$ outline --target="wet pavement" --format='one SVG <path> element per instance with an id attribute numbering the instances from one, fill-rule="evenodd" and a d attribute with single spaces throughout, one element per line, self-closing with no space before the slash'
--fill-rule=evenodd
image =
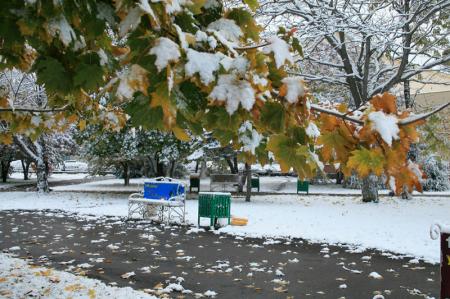
<path id="1" fill-rule="evenodd" d="M 439 267 L 409 258 L 396 258 L 392 255 L 375 251 L 358 252 L 349 248 L 322 244 L 312 244 L 300 239 L 283 240 L 246 238 L 202 231 L 188 227 L 168 226 L 142 221 L 127 221 L 118 217 L 82 216 L 61 211 L 16 211 L 0 211 L 0 250 L 13 253 L 22 258 L 27 258 L 31 264 L 42 265 L 83 275 L 119 286 L 128 286 L 170 298 L 195 298 L 209 290 L 216 292 L 218 298 L 370 298 L 380 293 L 386 298 L 418 298 L 439 297 Z M 192 291 L 183 294 L 167 287 L 171 283 L 182 285 L 183 289 Z"/>

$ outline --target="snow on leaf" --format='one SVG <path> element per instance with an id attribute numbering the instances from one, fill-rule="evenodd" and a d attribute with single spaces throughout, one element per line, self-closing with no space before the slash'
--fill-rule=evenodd
<path id="1" fill-rule="evenodd" d="M 157 57 L 155 64 L 159 72 L 167 66 L 169 62 L 177 62 L 181 55 L 177 44 L 171 40 L 162 36 L 161 38 L 157 39 L 154 47 L 152 47 L 149 53 Z"/>
<path id="2" fill-rule="evenodd" d="M 259 145 L 262 139 L 262 135 L 259 134 L 253 127 L 250 121 L 245 121 L 241 126 L 238 131 L 239 136 L 239 140 L 243 145 L 242 150 L 245 151 L 250 152 L 254 155 L 256 149 Z"/>
<path id="3" fill-rule="evenodd" d="M 121 22 L 119 25 L 119 35 L 120 37 L 124 37 L 127 33 L 136 29 L 136 28 L 139 24 L 140 23 L 143 10 L 139 7 L 137 6 L 132 8 L 131 8 L 126 16 Z"/>
<path id="4" fill-rule="evenodd" d="M 297 76 L 293 77 L 287 77 L 282 80 L 282 83 L 284 83 L 284 87 L 280 88 L 280 96 L 284 96 L 289 103 L 293 104 L 297 102 L 299 97 L 303 97 L 305 94 L 305 89 L 302 78 Z"/>
<path id="5" fill-rule="evenodd" d="M 130 69 L 124 72 L 120 77 L 120 82 L 117 91 L 116 95 L 121 99 L 129 99 L 133 96 L 134 92 L 139 91 L 146 95 L 148 86 L 149 86 L 149 82 L 147 76 L 147 71 L 143 68 L 137 64 L 133 64 Z"/>
<path id="6" fill-rule="evenodd" d="M 129 279 L 129 278 L 134 276 L 136 275 L 134 271 L 130 272 L 128 272 L 121 275 L 121 278 L 125 279 Z"/>
<path id="7" fill-rule="evenodd" d="M 225 102 L 226 110 L 230 115 L 234 113 L 238 108 L 241 102 L 242 107 L 248 111 L 251 110 L 255 102 L 255 97 L 254 90 L 250 83 L 245 80 L 241 80 L 237 79 L 234 75 L 220 75 L 218 82 L 210 94 L 209 97 L 214 100 L 221 101 Z"/>
<path id="8" fill-rule="evenodd" d="M 211 32 L 217 32 L 227 40 L 231 42 L 238 42 L 243 33 L 240 27 L 236 24 L 234 20 L 226 19 L 224 17 L 213 22 L 208 25 L 207 30 Z"/>
<path id="9" fill-rule="evenodd" d="M 160 2 L 164 3 L 165 10 L 168 15 L 183 11 L 183 6 L 190 3 L 192 2 L 188 0 L 152 0 L 153 3 L 157 3 Z"/>
<path id="10" fill-rule="evenodd" d="M 383 140 L 390 146 L 392 145 L 392 141 L 399 139 L 399 135 L 400 130 L 397 124 L 398 121 L 396 117 L 392 115 L 387 115 L 381 111 L 378 111 L 369 113 L 368 118 L 371 122 L 372 128 L 378 132 Z"/>
<path id="11" fill-rule="evenodd" d="M 273 37 L 268 38 L 269 45 L 263 48 L 263 52 L 267 54 L 271 52 L 274 54 L 275 61 L 277 68 L 279 68 L 284 65 L 286 61 L 292 64 L 294 60 L 289 49 L 289 45 L 283 40 L 276 36 L 271 36 Z"/>
<path id="12" fill-rule="evenodd" d="M 309 122 L 308 126 L 305 131 L 308 136 L 312 138 L 318 138 L 320 136 L 320 132 L 318 128 L 315 123 L 311 122 Z"/>
<path id="13" fill-rule="evenodd" d="M 76 40 L 76 35 L 73 29 L 68 22 L 64 15 L 60 15 L 60 16 L 51 20 L 48 24 L 48 32 L 51 36 L 55 37 L 58 35 L 62 43 L 63 43 L 67 48 L 71 42 Z"/>
<path id="14" fill-rule="evenodd" d="M 206 85 L 207 85 L 215 80 L 214 72 L 218 70 L 220 65 L 220 61 L 224 58 L 222 55 L 199 52 L 192 49 L 187 49 L 187 59 L 188 61 L 185 65 L 185 71 L 187 76 L 192 76 L 197 72 L 200 76 L 201 82 Z"/>

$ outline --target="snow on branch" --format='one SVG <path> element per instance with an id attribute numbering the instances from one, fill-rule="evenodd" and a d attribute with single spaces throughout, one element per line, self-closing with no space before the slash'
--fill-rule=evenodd
<path id="1" fill-rule="evenodd" d="M 335 116 L 339 118 L 353 122 L 358 124 L 363 125 L 364 123 L 362 120 L 352 117 L 348 115 L 334 110 L 328 109 L 321 107 L 320 106 L 315 104 L 311 104 L 311 110 L 327 114 Z"/>
<path id="2" fill-rule="evenodd" d="M 450 106 L 450 102 L 448 102 L 434 109 L 429 112 L 416 115 L 400 120 L 399 120 L 398 124 L 399 126 L 403 126 L 411 124 L 418 121 L 423 120 L 433 115 L 434 114 L 439 112 L 449 106 Z"/>

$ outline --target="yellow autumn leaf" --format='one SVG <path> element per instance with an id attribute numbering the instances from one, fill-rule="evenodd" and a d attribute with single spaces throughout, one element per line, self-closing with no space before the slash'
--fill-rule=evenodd
<path id="1" fill-rule="evenodd" d="M 181 140 L 182 141 L 186 141 L 184 142 L 190 141 L 190 137 L 186 132 L 184 129 L 177 127 L 173 127 L 172 130 L 177 139 Z"/>
<path id="2" fill-rule="evenodd" d="M 6 145 L 12 144 L 13 140 L 13 138 L 11 134 L 1 134 L 0 137 L 0 144 L 2 143 L 4 144 L 8 144 Z"/>
<path id="3" fill-rule="evenodd" d="M 88 294 L 89 298 L 92 299 L 96 298 L 96 293 L 94 289 L 89 289 Z"/>
<path id="4" fill-rule="evenodd" d="M 83 119 L 82 121 L 81 119 L 78 125 L 79 129 L 82 131 L 84 131 L 86 127 L 86 120 Z"/>
<path id="5" fill-rule="evenodd" d="M 354 169 L 360 176 L 365 177 L 369 175 L 372 171 L 375 175 L 380 176 L 384 170 L 385 158 L 383 154 L 379 148 L 371 149 L 367 149 L 363 148 L 361 149 L 352 151 L 352 155 L 349 159 L 347 165 L 350 168 Z"/>
<path id="6" fill-rule="evenodd" d="M 66 118 L 67 122 L 71 123 L 75 123 L 78 119 L 78 116 L 75 114 L 74 114 L 70 115 L 70 116 Z"/>

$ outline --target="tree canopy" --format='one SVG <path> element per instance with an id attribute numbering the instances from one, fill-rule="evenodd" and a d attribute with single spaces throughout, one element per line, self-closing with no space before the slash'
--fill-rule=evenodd
<path id="1" fill-rule="evenodd" d="M 248 162 L 263 161 L 268 151 L 272 152 L 284 171 L 293 167 L 301 177 L 311 177 L 326 162 L 340 163 L 345 172 L 355 169 L 361 176 L 384 173 L 398 194 L 403 186 L 422 190 L 419 181 L 420 172 L 414 163 L 406 159 L 410 144 L 417 141 L 416 126 L 422 117 L 396 111 L 396 98 L 386 93 L 375 95 L 371 101 L 358 110 L 352 111 L 344 105 L 317 105 L 300 77 L 289 76 L 289 70 L 296 67 L 293 54 L 302 55 L 302 49 L 293 28 L 280 28 L 277 34 L 261 39 L 262 27 L 255 22 L 251 11 L 259 6 L 255 0 L 245 0 L 242 5 L 226 8 L 217 0 L 113 1 L 76 0 L 36 1 L 12 1 L 4 3 L 0 15 L 0 71 L 15 68 L 36 74 L 37 82 L 44 87 L 47 95 L 46 106 L 41 108 L 17 107 L 10 101 L 11 91 L 3 85 L 0 95 L 1 142 L 10 143 L 15 133 L 34 137 L 48 131 L 59 130 L 75 123 L 82 130 L 88 125 L 98 125 L 107 130 L 120 130 L 130 118 L 131 126 L 172 132 L 179 140 L 189 140 L 190 135 L 201 135 L 206 131 L 222 143 L 244 151 L 244 157 Z"/>

